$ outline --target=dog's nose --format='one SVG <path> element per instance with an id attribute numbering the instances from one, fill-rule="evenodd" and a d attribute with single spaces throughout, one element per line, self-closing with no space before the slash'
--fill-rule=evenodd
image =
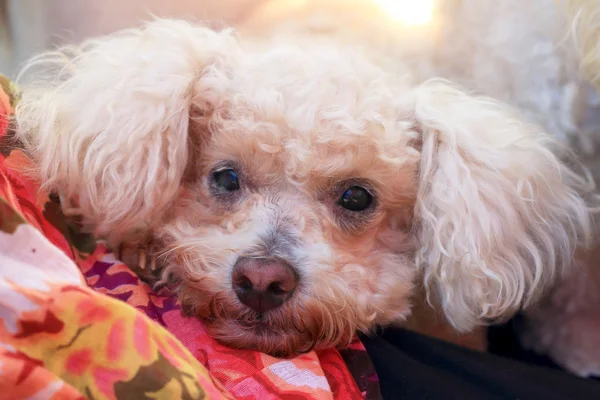
<path id="1" fill-rule="evenodd" d="M 232 275 L 232 283 L 234 291 L 241 302 L 247 306 L 260 313 L 277 308 L 290 298 L 298 283 L 298 277 L 296 272 L 290 264 L 282 260 L 270 258 L 249 258 L 241 257 L 235 264 Z"/>

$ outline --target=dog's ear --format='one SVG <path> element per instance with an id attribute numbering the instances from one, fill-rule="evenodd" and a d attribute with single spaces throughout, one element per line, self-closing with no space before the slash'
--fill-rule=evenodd
<path id="1" fill-rule="evenodd" d="M 200 119 L 221 106 L 231 74 L 228 69 L 239 50 L 237 42 L 230 32 L 217 32 L 180 21 L 157 20 L 140 29 L 125 31 L 108 37 L 91 40 L 76 48 L 66 48 L 39 56 L 29 63 L 20 77 L 22 97 L 16 111 L 18 138 L 34 159 L 39 175 L 47 189 L 58 192 L 68 199 L 74 199 L 98 234 L 121 238 L 138 231 L 148 230 L 158 223 L 180 191 L 183 177 L 191 157 L 190 139 L 192 112 L 197 112 Z"/>
<path id="2" fill-rule="evenodd" d="M 590 239 L 591 215 L 583 195 L 594 189 L 590 180 L 575 173 L 561 159 L 558 145 L 536 125 L 526 122 L 509 107 L 487 98 L 473 96 L 443 81 L 435 80 L 424 83 L 416 89 L 413 107 L 414 119 L 422 136 L 419 188 L 415 212 L 415 225 L 420 243 L 416 256 L 428 293 L 436 296 L 449 321 L 460 330 L 470 330 L 474 325 L 503 319 L 538 298 L 545 286 L 559 275 L 571 262 L 576 248 Z"/>

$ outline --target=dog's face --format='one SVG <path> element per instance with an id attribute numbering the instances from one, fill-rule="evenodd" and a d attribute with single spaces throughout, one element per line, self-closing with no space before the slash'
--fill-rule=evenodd
<path id="1" fill-rule="evenodd" d="M 573 251 L 590 234 L 590 214 L 581 193 L 592 189 L 557 157 L 555 144 L 539 128 L 520 119 L 511 109 L 488 98 L 472 96 L 445 82 L 433 81 L 416 85 L 335 44 L 278 42 L 242 45 L 228 33 L 218 33 L 177 21 L 156 21 L 143 28 L 86 44 L 72 59 L 51 54 L 31 63 L 31 68 L 44 67 L 50 74 L 34 74 L 33 86 L 26 85 L 17 111 L 18 137 L 35 159 L 45 186 L 77 200 L 85 218 L 99 233 L 114 241 L 150 234 L 161 246 L 166 274 L 174 276 L 184 308 L 207 321 L 213 335 L 227 344 L 283 354 L 346 342 L 356 330 L 367 332 L 376 325 L 401 321 L 409 311 L 409 294 L 414 284 L 423 287 L 457 329 L 466 330 L 474 325 L 507 316 L 538 298 L 545 286 L 570 264 Z"/>
<path id="2" fill-rule="evenodd" d="M 373 325 L 401 321 L 409 309 L 408 297 L 416 267 L 409 253 L 412 247 L 411 219 L 418 188 L 418 134 L 410 122 L 399 119 L 395 110 L 380 108 L 382 81 L 359 86 L 338 75 L 334 67 L 321 71 L 320 77 L 293 75 L 292 83 L 286 80 L 290 75 L 272 71 L 271 79 L 255 82 L 256 71 L 246 64 L 236 74 L 235 101 L 224 101 L 221 109 L 212 111 L 208 117 L 192 118 L 191 132 L 203 140 L 193 152 L 199 156 L 190 167 L 191 175 L 175 205 L 174 219 L 160 229 L 170 250 L 168 272 L 179 278 L 183 305 L 204 319 L 215 336 L 231 345 L 255 348 L 272 353 L 285 354 L 310 348 L 316 344 L 321 346 L 334 345 L 350 339 L 356 329 L 367 331 Z M 257 70 L 272 67 L 258 64 Z"/>

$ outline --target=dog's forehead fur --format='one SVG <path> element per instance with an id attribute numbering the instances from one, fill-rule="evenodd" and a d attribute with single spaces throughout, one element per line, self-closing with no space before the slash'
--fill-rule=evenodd
<path id="1" fill-rule="evenodd" d="M 275 46 L 266 51 L 262 49 L 239 50 L 238 56 L 223 69 L 207 69 L 196 89 L 200 93 L 219 90 L 227 95 L 219 98 L 207 125 L 212 137 L 207 148 L 202 151 L 205 169 L 223 160 L 239 161 L 252 172 L 254 179 L 271 184 L 285 177 L 291 181 L 302 182 L 310 189 L 321 190 L 335 182 L 346 179 L 365 179 L 379 186 L 383 192 L 388 187 L 392 198 L 411 197 L 415 190 L 419 151 L 410 145 L 419 140 L 420 134 L 415 128 L 413 122 L 403 114 L 398 95 L 398 86 L 403 84 L 402 79 L 379 68 L 349 49 L 342 49 L 322 42 L 308 46 Z M 205 135 L 206 131 L 199 128 L 198 134 Z"/>

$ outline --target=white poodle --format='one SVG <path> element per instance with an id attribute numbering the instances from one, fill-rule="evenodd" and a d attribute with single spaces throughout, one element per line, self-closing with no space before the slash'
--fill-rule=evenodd
<path id="1" fill-rule="evenodd" d="M 402 323 L 410 312 L 412 288 L 422 288 L 458 331 L 507 318 L 536 301 L 555 280 L 572 270 L 574 252 L 589 244 L 592 231 L 591 210 L 586 202 L 594 188 L 587 176 L 572 169 L 568 152 L 551 134 L 507 105 L 428 76 L 435 72 L 435 63 L 419 58 L 415 46 L 403 47 L 380 30 L 358 29 L 350 37 L 335 7 L 336 18 L 318 20 L 326 30 L 314 29 L 313 20 L 297 12 L 298 26 L 281 28 L 267 12 L 270 31 L 252 29 L 251 20 L 238 36 L 229 31 L 217 32 L 182 21 L 158 20 L 147 25 L 37 57 L 28 64 L 19 80 L 24 93 L 16 111 L 18 138 L 37 165 L 36 173 L 44 187 L 62 196 L 66 208 L 75 207 L 89 229 L 115 246 L 123 242 L 148 247 L 158 259 L 163 278 L 172 277 L 184 308 L 205 321 L 213 336 L 227 344 L 281 355 L 348 343 L 356 330 L 367 332 L 380 325 Z"/>

